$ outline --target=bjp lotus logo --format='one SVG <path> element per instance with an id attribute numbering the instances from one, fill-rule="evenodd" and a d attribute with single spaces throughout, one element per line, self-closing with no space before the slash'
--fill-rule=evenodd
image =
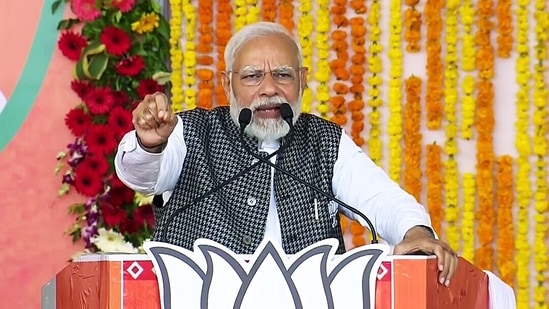
<path id="1" fill-rule="evenodd" d="M 239 256 L 224 246 L 209 240 L 201 239 L 196 241 L 193 251 L 161 242 L 146 242 L 144 247 L 154 266 L 158 278 L 160 293 L 160 302 L 163 309 L 196 308 L 224 309 L 229 308 L 281 308 L 285 309 L 298 308 L 328 309 L 375 308 L 375 282 L 379 267 L 389 251 L 389 246 L 378 244 L 356 248 L 342 255 L 334 256 L 339 242 L 334 239 L 327 239 L 304 249 L 295 255 L 287 256 L 279 246 L 267 240 L 262 243 L 252 256 Z"/>

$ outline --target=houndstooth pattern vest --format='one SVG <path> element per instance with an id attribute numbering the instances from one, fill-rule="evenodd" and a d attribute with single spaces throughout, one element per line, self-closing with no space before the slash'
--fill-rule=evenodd
<path id="1" fill-rule="evenodd" d="M 239 254 L 252 254 L 263 239 L 270 200 L 271 168 L 266 164 L 260 163 L 249 172 L 225 186 L 214 194 L 194 204 L 195 200 L 219 184 L 251 165 L 257 161 L 242 147 L 239 137 L 239 129 L 230 116 L 229 107 L 219 107 L 210 111 L 198 109 L 181 113 L 185 140 L 188 150 L 180 178 L 168 202 L 161 208 L 155 208 L 156 226 L 152 239 L 164 241 L 192 250 L 195 239 L 207 238 L 218 242 Z M 281 226 L 282 246 L 287 254 L 293 254 L 314 243 L 327 238 L 336 238 L 340 242 L 338 253 L 345 252 L 337 211 L 337 204 L 281 173 L 275 171 L 274 184 L 277 210 Z M 332 177 L 342 131 L 338 126 L 313 115 L 302 114 L 295 125 L 294 137 L 288 148 L 277 156 L 277 165 L 332 195 Z M 250 149 L 257 151 L 258 140 L 246 135 L 245 140 Z M 187 208 L 171 218 L 172 214 L 182 207 Z M 165 239 L 162 239 L 162 231 L 167 223 Z M 317 203 L 315 212 L 315 199 Z"/>

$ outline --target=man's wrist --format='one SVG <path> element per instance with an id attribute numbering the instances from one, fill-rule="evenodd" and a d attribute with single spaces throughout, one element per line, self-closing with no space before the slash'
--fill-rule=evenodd
<path id="1" fill-rule="evenodd" d="M 422 225 L 418 225 L 409 229 L 406 233 L 404 237 L 404 239 L 420 235 L 427 235 L 433 238 L 436 238 L 433 229 L 430 227 Z"/>
<path id="2" fill-rule="evenodd" d="M 167 140 L 155 146 L 145 146 L 142 142 L 138 135 L 136 134 L 137 141 L 140 147 L 144 150 L 150 153 L 161 153 L 165 148 L 167 144 Z"/>

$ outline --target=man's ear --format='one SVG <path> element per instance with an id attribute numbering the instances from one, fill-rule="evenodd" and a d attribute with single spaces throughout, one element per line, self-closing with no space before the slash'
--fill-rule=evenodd
<path id="1" fill-rule="evenodd" d="M 231 88 L 230 81 L 231 83 L 229 76 L 227 72 L 221 72 L 222 76 L 222 78 L 221 80 L 224 91 L 228 99 L 230 96 L 230 92 Z"/>
<path id="2" fill-rule="evenodd" d="M 302 87 L 304 90 L 307 86 L 308 68 L 304 66 L 300 72 L 300 85 L 302 85 Z"/>

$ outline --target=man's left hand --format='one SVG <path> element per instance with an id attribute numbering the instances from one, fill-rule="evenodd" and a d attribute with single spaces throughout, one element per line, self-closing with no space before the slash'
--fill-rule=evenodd
<path id="1" fill-rule="evenodd" d="M 434 238 L 432 233 L 426 228 L 421 226 L 417 226 L 410 229 L 406 234 L 402 242 L 395 246 L 394 251 L 394 255 L 404 255 L 412 253 L 421 252 L 431 255 L 432 254 L 436 255 L 438 261 L 439 277 L 439 283 L 449 286 L 451 279 L 455 273 L 458 262 L 457 254 L 445 243 Z"/>

